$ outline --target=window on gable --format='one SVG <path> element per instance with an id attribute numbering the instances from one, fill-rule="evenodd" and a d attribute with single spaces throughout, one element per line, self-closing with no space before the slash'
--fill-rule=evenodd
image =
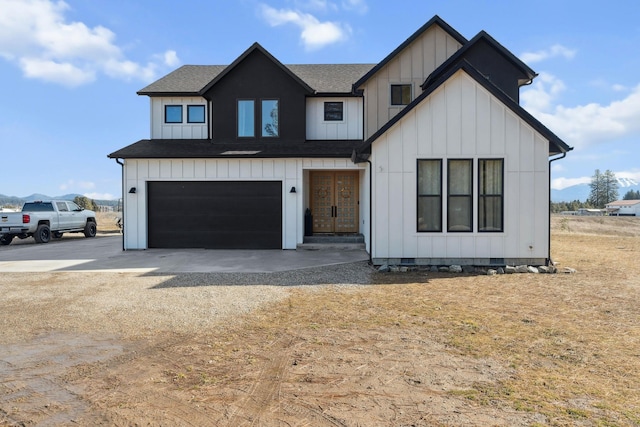
<path id="1" fill-rule="evenodd" d="M 182 105 L 165 105 L 165 123 L 182 123 Z"/>
<path id="2" fill-rule="evenodd" d="M 492 232 L 503 231 L 503 201 L 504 187 L 503 183 L 504 169 L 504 163 L 503 159 L 479 159 L 478 164 L 478 231 L 483 232 Z"/>
<path id="3" fill-rule="evenodd" d="M 442 231 L 442 160 L 418 160 L 418 183 L 417 230 L 420 232 L 438 232 Z"/>
<path id="4" fill-rule="evenodd" d="M 255 137 L 255 100 L 238 100 L 238 110 L 237 114 L 238 126 L 238 137 Z"/>
<path id="5" fill-rule="evenodd" d="M 411 101 L 412 84 L 391 84 L 391 105 L 408 105 Z"/>
<path id="6" fill-rule="evenodd" d="M 343 121 L 343 102 L 324 102 L 324 121 Z"/>
<path id="7" fill-rule="evenodd" d="M 270 99 L 265 99 L 261 101 L 261 114 L 262 118 L 261 125 L 261 137 L 279 137 L 279 128 L 278 124 L 279 114 L 278 100 Z"/>
<path id="8" fill-rule="evenodd" d="M 468 159 L 454 160 L 448 160 L 447 174 L 448 178 L 447 217 L 447 230 L 451 232 L 472 232 L 472 204 L 473 200 L 472 187 L 472 160 Z"/>
<path id="9" fill-rule="evenodd" d="M 205 123 L 205 105 L 187 105 L 187 123 Z"/>

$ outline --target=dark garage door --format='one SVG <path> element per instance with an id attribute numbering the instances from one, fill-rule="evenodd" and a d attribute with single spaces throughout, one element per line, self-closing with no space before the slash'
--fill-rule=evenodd
<path id="1" fill-rule="evenodd" d="M 200 248 L 223 249 L 282 249 L 282 183 L 278 181 L 261 181 L 259 182 L 148 182 L 147 190 L 148 198 L 148 248 Z"/>

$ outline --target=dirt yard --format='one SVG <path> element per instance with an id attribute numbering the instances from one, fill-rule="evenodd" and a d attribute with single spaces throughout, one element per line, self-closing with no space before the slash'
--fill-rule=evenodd
<path id="1" fill-rule="evenodd" d="M 490 276 L 418 272 L 404 273 L 379 273 L 365 265 L 353 266 L 369 275 L 371 285 L 279 286 L 227 286 L 201 281 L 198 286 L 180 286 L 190 277 L 123 274 L 56 273 L 0 276 L 0 426 L 56 425 L 179 426 L 532 426 L 640 426 L 640 218 L 553 217 L 552 255 L 560 268 L 573 267 L 575 274 L 523 274 Z"/>

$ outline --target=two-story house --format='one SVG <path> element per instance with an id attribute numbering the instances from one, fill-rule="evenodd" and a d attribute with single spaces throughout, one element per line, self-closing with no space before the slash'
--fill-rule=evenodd
<path id="1" fill-rule="evenodd" d="M 519 105 L 519 87 L 531 83 L 536 73 L 483 31 L 469 41 L 436 15 L 378 64 L 283 65 L 257 42 L 228 66 L 184 66 L 137 92 L 150 98 L 151 136 L 108 155 L 122 165 L 125 225 L 124 248 L 243 248 L 296 249 L 308 234 L 362 235 L 374 264 L 391 263 L 432 264 L 543 264 L 549 261 L 549 207 L 550 163 L 572 149 Z"/>

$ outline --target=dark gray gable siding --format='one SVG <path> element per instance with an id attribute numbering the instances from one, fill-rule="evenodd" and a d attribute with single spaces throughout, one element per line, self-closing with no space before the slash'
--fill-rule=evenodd
<path id="1" fill-rule="evenodd" d="M 237 138 L 237 103 L 239 99 L 255 99 L 255 139 L 261 139 L 261 115 L 260 102 L 264 99 L 277 99 L 279 106 L 279 136 L 274 138 L 266 138 L 274 144 L 283 139 L 295 139 L 304 140 L 306 133 L 306 96 L 310 94 L 310 88 L 305 84 L 300 84 L 300 80 L 287 69 L 285 69 L 270 56 L 260 49 L 253 49 L 238 62 L 228 68 L 226 72 L 218 76 L 216 80 L 202 96 L 212 101 L 213 121 L 213 140 Z"/>

